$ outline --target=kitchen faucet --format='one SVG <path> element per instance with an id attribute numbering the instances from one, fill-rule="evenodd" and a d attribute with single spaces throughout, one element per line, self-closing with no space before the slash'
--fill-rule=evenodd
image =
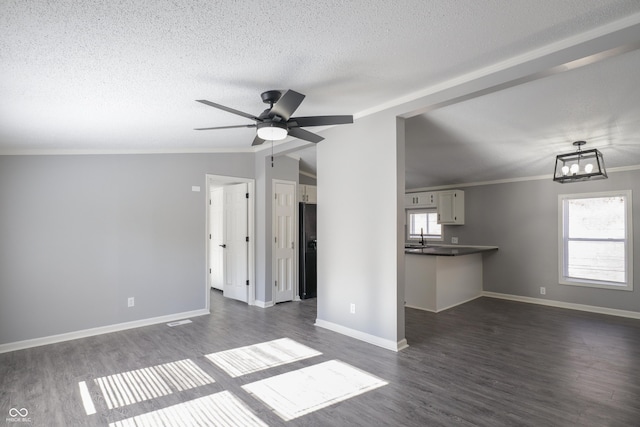
<path id="1" fill-rule="evenodd" d="M 421 231 L 420 235 L 421 237 L 420 242 L 421 246 L 425 246 L 424 236 L 423 233 L 422 228 Z"/>

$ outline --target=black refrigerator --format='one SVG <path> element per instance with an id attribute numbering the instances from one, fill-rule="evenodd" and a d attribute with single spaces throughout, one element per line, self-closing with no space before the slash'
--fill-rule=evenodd
<path id="1" fill-rule="evenodd" d="M 317 295 L 317 251 L 316 228 L 316 204 L 311 204 L 300 202 L 299 207 L 299 294 L 301 299 L 315 298 Z"/>

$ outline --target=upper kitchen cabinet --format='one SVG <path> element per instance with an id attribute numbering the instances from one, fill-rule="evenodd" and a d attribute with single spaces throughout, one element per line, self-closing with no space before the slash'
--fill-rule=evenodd
<path id="1" fill-rule="evenodd" d="M 298 201 L 306 203 L 317 204 L 317 187 L 310 185 L 299 185 L 298 197 Z"/>
<path id="2" fill-rule="evenodd" d="M 463 225 L 465 221 L 464 208 L 464 191 L 460 190 L 452 190 L 448 191 L 444 191 L 438 192 L 437 203 L 437 212 L 438 218 L 437 222 L 440 224 L 457 225 Z"/>
<path id="3" fill-rule="evenodd" d="M 417 193 L 409 193 L 405 194 L 405 208 L 423 208 L 436 207 L 437 203 L 437 192 L 419 192 Z"/>

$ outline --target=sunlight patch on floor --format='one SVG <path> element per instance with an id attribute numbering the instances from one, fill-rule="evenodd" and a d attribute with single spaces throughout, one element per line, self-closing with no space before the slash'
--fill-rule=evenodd
<path id="1" fill-rule="evenodd" d="M 96 413 L 96 409 L 85 381 L 81 381 L 79 384 L 79 389 L 84 408 L 87 415 L 92 415 Z"/>
<path id="2" fill-rule="evenodd" d="M 128 427 L 151 426 L 177 427 L 192 426 L 208 426 L 235 427 L 239 426 L 248 427 L 263 427 L 268 426 L 254 414 L 248 406 L 229 391 L 224 391 L 171 406 L 158 410 L 109 424 L 109 427 Z"/>
<path id="3" fill-rule="evenodd" d="M 123 412 L 119 408 L 217 382 L 192 360 L 185 360 L 134 370 L 98 378 L 89 383 L 79 382 L 80 395 L 87 415 L 97 414 L 88 385 L 93 388 L 97 402 L 113 411 L 112 415 L 130 417 L 108 425 L 115 427 L 162 426 L 267 426 L 247 404 L 231 392 L 226 390 L 137 415 L 136 406 L 132 406 Z M 251 396 L 264 405 L 285 421 L 289 421 L 388 384 L 386 381 L 339 360 L 331 360 L 242 385 L 242 380 L 232 380 L 246 393 L 245 398 Z M 270 341 L 210 354 L 205 357 L 233 378 L 321 355 L 322 353 L 288 338 Z M 208 391 L 204 389 L 191 392 L 182 398 L 201 396 Z"/>
<path id="4" fill-rule="evenodd" d="M 368 373 L 337 360 L 333 360 L 272 377 L 242 386 L 244 390 L 251 394 L 268 406 L 286 422 L 301 416 L 388 384 L 387 382 Z"/>
<path id="5" fill-rule="evenodd" d="M 94 380 L 100 389 L 109 409 L 116 408 L 171 394 L 174 390 L 181 391 L 213 383 L 214 379 L 207 374 L 192 361 L 188 359 L 174 362 L 98 378 Z"/>
<path id="6" fill-rule="evenodd" d="M 208 359 L 222 369 L 233 378 L 281 365 L 316 356 L 323 354 L 288 338 L 284 338 L 276 340 L 257 344 L 224 351 L 206 355 Z"/>

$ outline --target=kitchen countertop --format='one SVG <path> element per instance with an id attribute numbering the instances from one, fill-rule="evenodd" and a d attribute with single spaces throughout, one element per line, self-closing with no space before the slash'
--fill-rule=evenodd
<path id="1" fill-rule="evenodd" d="M 428 246 L 420 248 L 413 247 L 405 248 L 405 254 L 440 256 L 459 256 L 498 250 L 498 247 L 494 246 Z"/>

